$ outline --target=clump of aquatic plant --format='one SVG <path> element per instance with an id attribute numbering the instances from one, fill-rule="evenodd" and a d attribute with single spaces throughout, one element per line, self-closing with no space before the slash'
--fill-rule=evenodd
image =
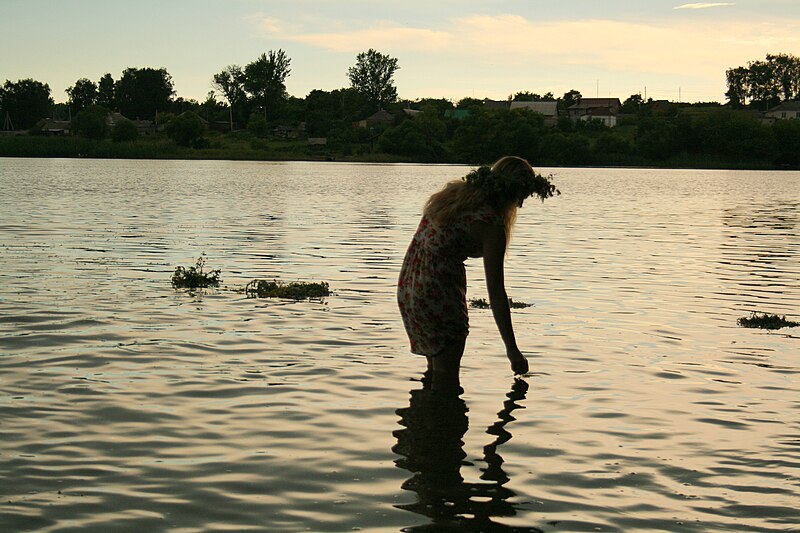
<path id="1" fill-rule="evenodd" d="M 180 266 L 176 267 L 171 279 L 172 286 L 177 289 L 182 288 L 194 289 L 199 288 L 218 287 L 221 281 L 219 269 L 207 271 L 209 272 L 204 271 L 205 263 L 205 257 L 201 256 L 197 260 L 195 265 L 187 268 Z"/>
<path id="2" fill-rule="evenodd" d="M 469 302 L 471 308 L 480 309 L 489 309 L 490 305 L 487 300 L 482 298 L 478 299 L 479 298 L 472 298 Z"/>
<path id="3" fill-rule="evenodd" d="M 795 327 L 800 326 L 800 323 L 787 320 L 784 316 L 780 316 L 776 314 L 769 314 L 765 313 L 761 314 L 753 312 L 750 317 L 743 317 L 738 319 L 737 322 L 739 326 L 749 328 L 756 328 L 774 330 L 786 327 Z"/>
<path id="4" fill-rule="evenodd" d="M 245 292 L 249 297 L 266 298 L 282 298 L 298 300 L 320 298 L 331 295 L 328 283 L 324 282 L 285 282 L 261 280 L 253 280 L 245 287 Z"/>
<path id="5" fill-rule="evenodd" d="M 470 307 L 478 309 L 490 309 L 490 305 L 486 299 L 480 298 L 474 298 L 469 301 Z M 511 298 L 508 299 L 510 309 L 517 309 L 528 308 L 534 305 L 529 303 L 523 302 L 515 301 Z"/>
<path id="6" fill-rule="evenodd" d="M 509 306 L 513 309 L 521 309 L 531 307 L 535 304 L 533 304 L 524 302 L 514 301 L 510 298 L 509 299 Z"/>

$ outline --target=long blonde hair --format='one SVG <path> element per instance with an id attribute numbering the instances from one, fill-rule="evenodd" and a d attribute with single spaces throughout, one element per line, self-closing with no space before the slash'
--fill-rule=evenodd
<path id="1" fill-rule="evenodd" d="M 476 210 L 488 206 L 495 210 L 502 217 L 507 241 L 510 240 L 511 231 L 515 221 L 519 204 L 524 198 L 510 198 L 500 206 L 492 205 L 483 190 L 462 179 L 449 181 L 440 191 L 433 194 L 427 201 L 423 210 L 423 214 L 432 221 L 439 224 L 447 223 L 459 213 Z M 491 166 L 491 173 L 499 178 L 503 176 L 522 172 L 531 175 L 535 174 L 532 167 L 526 160 L 513 156 L 505 156 Z"/>

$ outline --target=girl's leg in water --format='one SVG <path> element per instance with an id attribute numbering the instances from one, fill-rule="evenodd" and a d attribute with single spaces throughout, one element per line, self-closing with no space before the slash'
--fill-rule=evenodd
<path id="1" fill-rule="evenodd" d="M 456 388 L 460 386 L 459 374 L 460 368 L 460 363 L 465 347 L 466 338 L 450 341 L 447 346 L 434 356 L 428 359 L 432 360 L 433 378 L 432 386 L 434 390 L 441 389 Z"/>

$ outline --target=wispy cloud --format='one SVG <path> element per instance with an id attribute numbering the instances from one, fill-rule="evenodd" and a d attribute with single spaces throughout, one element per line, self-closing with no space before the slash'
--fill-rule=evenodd
<path id="1" fill-rule="evenodd" d="M 257 31 L 271 37 L 308 45 L 333 52 L 356 52 L 371 48 L 379 49 L 384 48 L 393 53 L 398 53 L 394 50 L 413 50 L 424 51 L 448 46 L 452 40 L 452 35 L 446 31 L 401 26 L 388 21 L 374 21 L 371 27 L 352 30 L 314 32 L 293 27 L 278 20 L 267 16 L 258 16 L 254 20 Z"/>
<path id="2" fill-rule="evenodd" d="M 703 9 L 720 7 L 735 6 L 735 3 L 725 2 L 715 2 L 713 3 L 688 3 L 684 4 L 674 7 L 675 10 L 682 9 Z"/>
<path id="3" fill-rule="evenodd" d="M 636 22 L 606 19 L 564 20 L 544 21 L 512 14 L 468 15 L 443 21 L 434 29 L 382 21 L 348 28 L 346 23 L 316 31 L 307 26 L 297 28 L 271 18 L 259 27 L 262 34 L 285 42 L 300 43 L 325 51 L 354 54 L 369 48 L 374 48 L 399 58 L 401 63 L 409 56 L 417 58 L 417 69 L 410 66 L 403 71 L 408 76 L 425 76 L 422 69 L 429 68 L 428 73 L 447 68 L 449 73 L 491 72 L 493 76 L 510 76 L 540 78 L 547 76 L 560 78 L 571 73 L 600 72 L 621 79 L 627 76 L 641 79 L 646 76 L 702 80 L 709 85 L 724 84 L 725 69 L 740 65 L 776 50 L 797 54 L 800 50 L 800 19 L 787 18 L 779 21 L 725 20 L 713 25 L 698 21 L 680 21 Z"/>

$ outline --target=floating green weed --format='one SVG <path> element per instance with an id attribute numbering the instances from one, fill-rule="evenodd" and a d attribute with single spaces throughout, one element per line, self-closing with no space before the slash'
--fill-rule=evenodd
<path id="1" fill-rule="evenodd" d="M 470 308 L 483 309 L 489 309 L 490 305 L 487 300 L 482 298 L 478 299 L 479 298 L 474 298 L 469 300 Z"/>
<path id="2" fill-rule="evenodd" d="M 786 320 L 785 316 L 780 316 L 775 314 L 771 315 L 766 313 L 760 314 L 753 312 L 750 317 L 739 318 L 737 322 L 739 326 L 749 328 L 757 328 L 773 330 L 788 327 L 795 327 L 800 326 L 800 323 Z"/>
<path id="3" fill-rule="evenodd" d="M 319 298 L 331 295 L 329 285 L 325 282 L 294 282 L 286 283 L 277 281 L 253 280 L 246 286 L 245 291 L 248 296 L 262 298 L 284 298 L 297 300 Z"/>
<path id="4" fill-rule="evenodd" d="M 478 309 L 490 309 L 490 305 L 487 300 L 482 298 L 478 299 L 474 298 L 469 301 L 470 307 Z M 513 309 L 518 309 L 527 308 L 533 306 L 533 304 L 522 302 L 517 301 L 513 301 L 512 298 L 509 298 L 509 307 Z"/>
<path id="5" fill-rule="evenodd" d="M 220 269 L 204 272 L 205 257 L 201 256 L 197 260 L 196 264 L 187 268 L 180 266 L 176 267 L 175 271 L 171 279 L 172 286 L 177 289 L 182 288 L 194 289 L 199 288 L 218 287 L 221 281 L 220 276 Z"/>

